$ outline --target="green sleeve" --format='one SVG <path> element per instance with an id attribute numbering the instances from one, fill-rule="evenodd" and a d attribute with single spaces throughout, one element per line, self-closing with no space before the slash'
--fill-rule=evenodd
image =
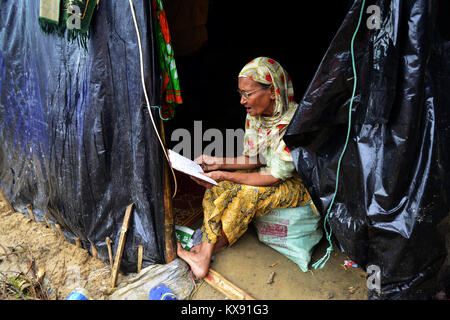
<path id="1" fill-rule="evenodd" d="M 294 162 L 290 161 L 285 161 L 279 158 L 272 152 L 270 148 L 268 148 L 264 151 L 263 155 L 266 160 L 266 165 L 270 168 L 270 172 L 273 177 L 280 179 L 285 180 L 293 176 L 294 170 L 295 172 L 295 167 Z"/>

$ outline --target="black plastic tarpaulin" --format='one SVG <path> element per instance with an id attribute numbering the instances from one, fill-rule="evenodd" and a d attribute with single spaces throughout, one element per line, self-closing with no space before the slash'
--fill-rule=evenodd
<path id="1" fill-rule="evenodd" d="M 63 38 L 42 33 L 38 25 L 39 1 L 19 0 L 2 1 L 0 8 L 0 186 L 9 201 L 17 211 L 26 212 L 26 205 L 31 204 L 38 220 L 42 221 L 45 214 L 51 222 L 60 224 L 68 240 L 78 237 L 86 250 L 95 245 L 100 259 L 108 260 L 106 237 L 112 238 L 115 253 L 127 205 L 134 204 L 120 269 L 126 272 L 136 271 L 138 246 L 143 244 L 143 265 L 164 263 L 164 243 L 163 166 L 165 160 L 145 106 L 140 76 L 139 54 L 137 37 L 128 1 L 101 1 L 99 10 L 95 10 L 87 51 Z M 154 42 L 151 2 L 142 0 L 133 0 L 143 45 L 143 54 L 147 88 L 152 105 L 159 105 L 160 80 Z M 158 113 L 154 111 L 154 118 L 159 120 Z"/>
<path id="2" fill-rule="evenodd" d="M 449 213 L 450 175 L 450 48 L 448 5 L 443 1 L 413 0 L 365 1 L 361 25 L 354 42 L 357 82 L 356 96 L 353 102 L 352 119 L 349 142 L 342 160 L 337 194 L 329 216 L 332 233 L 341 250 L 363 267 L 374 266 L 380 270 L 380 286 L 369 286 L 369 299 L 410 299 L 430 297 L 436 285 L 436 277 L 447 254 L 442 236 L 437 230 L 437 226 Z M 361 10 L 362 1 L 358 0 L 352 6 L 324 56 L 313 79 L 301 100 L 299 108 L 286 133 L 285 140 L 295 159 L 297 168 L 318 208 L 325 215 L 334 193 L 338 161 L 346 140 L 348 113 L 353 87 L 353 75 L 350 45 Z M 368 18 L 372 19 L 379 9 L 379 27 Z"/>

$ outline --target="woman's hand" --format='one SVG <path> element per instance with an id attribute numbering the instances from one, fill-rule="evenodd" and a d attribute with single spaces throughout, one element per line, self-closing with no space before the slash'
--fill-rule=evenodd
<path id="1" fill-rule="evenodd" d="M 193 160 L 195 161 L 194 162 L 201 166 L 204 172 L 209 171 L 214 171 L 220 169 L 221 159 L 216 157 L 206 155 L 202 155 Z"/>
<path id="2" fill-rule="evenodd" d="M 220 182 L 225 180 L 226 173 L 222 171 L 211 171 L 213 172 L 203 173 L 202 174 L 209 177 L 219 183 Z M 208 189 L 212 188 L 214 185 L 206 181 L 193 176 L 190 176 L 190 178 L 200 185 Z"/>
<path id="3" fill-rule="evenodd" d="M 225 179 L 226 173 L 223 171 L 210 171 L 212 172 L 203 173 L 203 175 L 207 176 L 212 179 L 216 181 L 218 183 L 223 181 L 227 179 Z"/>
<path id="4" fill-rule="evenodd" d="M 206 181 L 193 176 L 189 176 L 191 179 L 201 186 L 202 186 L 208 189 L 212 188 L 214 185 Z"/>

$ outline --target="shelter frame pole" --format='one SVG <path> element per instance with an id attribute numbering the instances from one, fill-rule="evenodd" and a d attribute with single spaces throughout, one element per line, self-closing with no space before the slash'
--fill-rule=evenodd
<path id="1" fill-rule="evenodd" d="M 172 204 L 172 196 L 170 174 L 170 169 L 166 160 L 164 163 L 164 208 L 165 216 L 164 220 L 165 230 L 165 262 L 169 263 L 177 258 L 176 247 L 174 222 L 174 218 Z M 161 138 L 165 146 L 166 144 L 166 140 L 164 128 L 164 123 L 162 119 L 160 120 L 161 134 Z"/>

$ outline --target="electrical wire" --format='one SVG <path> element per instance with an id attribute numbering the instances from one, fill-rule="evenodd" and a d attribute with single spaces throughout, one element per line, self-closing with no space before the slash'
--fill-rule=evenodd
<path id="1" fill-rule="evenodd" d="M 329 245 L 325 254 L 322 258 L 313 265 L 315 269 L 319 268 L 322 269 L 329 258 L 333 249 L 331 238 L 332 234 L 332 230 L 331 226 L 329 222 L 329 216 L 337 194 L 338 189 L 340 172 L 341 162 L 347 147 L 349 140 L 351 128 L 352 110 L 353 103 L 356 91 L 357 81 L 356 66 L 354 54 L 354 41 L 357 33 L 359 29 L 362 18 L 363 11 L 365 4 L 365 0 L 362 0 L 361 9 L 359 18 L 358 23 L 351 40 L 351 52 L 353 75 L 354 75 L 353 82 L 353 89 L 348 112 L 348 124 L 346 140 L 341 154 L 339 158 L 336 175 L 336 179 L 335 190 L 330 204 L 327 211 L 326 215 L 324 219 L 324 228 Z M 329 228 L 329 233 L 326 227 L 328 222 Z"/>
<path id="2" fill-rule="evenodd" d="M 138 41 L 140 60 L 140 64 L 141 78 L 143 90 L 147 106 L 148 111 L 154 128 L 159 141 L 165 156 L 167 160 L 173 176 L 174 182 L 174 193 L 172 197 L 174 198 L 177 192 L 177 180 L 173 169 L 170 165 L 170 161 L 166 151 L 166 148 L 162 140 L 156 127 L 152 113 L 150 108 L 150 104 L 146 89 L 145 83 L 144 72 L 144 68 L 142 48 L 140 34 L 136 17 L 133 2 L 132 0 L 129 0 L 131 10 L 136 31 Z"/>

